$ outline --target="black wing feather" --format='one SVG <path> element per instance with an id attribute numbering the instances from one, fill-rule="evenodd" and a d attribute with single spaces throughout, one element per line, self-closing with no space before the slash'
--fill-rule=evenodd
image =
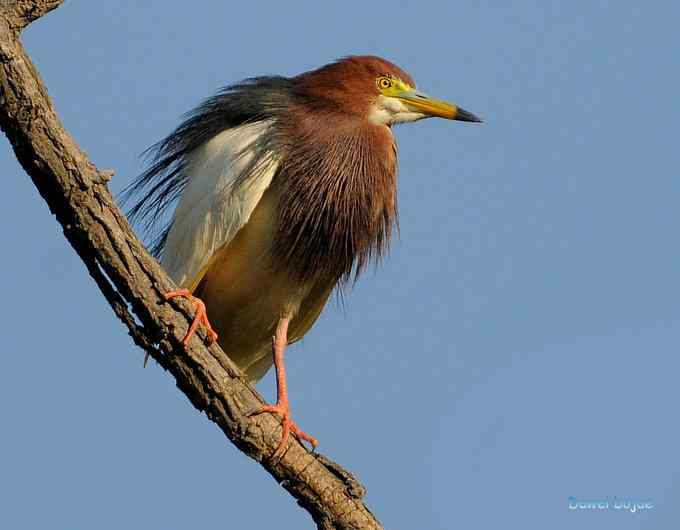
<path id="1" fill-rule="evenodd" d="M 140 227 L 143 233 L 150 241 L 150 250 L 157 259 L 161 257 L 172 221 L 162 221 L 171 206 L 177 202 L 186 185 L 188 177 L 184 172 L 187 155 L 224 130 L 246 124 L 279 117 L 288 104 L 292 88 L 292 79 L 279 76 L 269 76 L 249 79 L 222 89 L 215 95 L 207 99 L 183 117 L 183 122 L 166 138 L 147 149 L 143 155 L 151 157 L 151 166 L 135 179 L 121 194 L 121 203 L 128 207 L 126 212 L 131 222 Z"/>

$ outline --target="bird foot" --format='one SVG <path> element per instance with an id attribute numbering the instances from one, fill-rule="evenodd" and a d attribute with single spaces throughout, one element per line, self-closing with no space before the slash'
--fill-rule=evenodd
<path id="1" fill-rule="evenodd" d="M 290 404 L 287 401 L 283 402 L 279 402 L 275 405 L 266 405 L 252 414 L 256 415 L 267 412 L 279 415 L 282 421 L 282 436 L 277 448 L 270 458 L 276 460 L 282 457 L 285 451 L 289 437 L 291 432 L 296 435 L 299 439 L 306 441 L 311 444 L 313 449 L 317 448 L 318 443 L 317 439 L 301 430 L 295 422 L 291 418 Z"/>
<path id="2" fill-rule="evenodd" d="M 199 325 L 202 324 L 206 327 L 209 341 L 213 342 L 217 340 L 218 336 L 212 327 L 208 319 L 205 305 L 202 300 L 194 296 L 188 289 L 181 289 L 179 290 L 169 292 L 164 295 L 166 300 L 169 300 L 178 297 L 182 297 L 186 298 L 193 303 L 196 311 L 193 321 L 182 341 L 185 348 L 187 347 L 191 337 L 196 331 Z"/>

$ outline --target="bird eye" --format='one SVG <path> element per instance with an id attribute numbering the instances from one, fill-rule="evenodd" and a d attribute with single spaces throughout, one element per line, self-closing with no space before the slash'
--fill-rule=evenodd
<path id="1" fill-rule="evenodd" d="M 377 84 L 379 88 L 384 90 L 385 89 L 390 88 L 392 85 L 392 80 L 388 77 L 382 76 L 377 79 Z"/>

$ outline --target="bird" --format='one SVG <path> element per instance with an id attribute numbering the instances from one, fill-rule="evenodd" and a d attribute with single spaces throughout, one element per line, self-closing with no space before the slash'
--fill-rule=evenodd
<path id="1" fill-rule="evenodd" d="M 282 434 L 272 458 L 283 456 L 291 433 L 317 447 L 318 440 L 302 430 L 292 418 L 284 358 L 286 346 L 300 340 L 317 320 L 332 292 L 356 281 L 367 266 L 384 256 L 397 223 L 397 148 L 393 131 L 395 125 L 433 117 L 477 123 L 480 118 L 454 104 L 434 98 L 417 89 L 413 77 L 388 60 L 372 55 L 353 55 L 293 77 L 273 75 L 250 78 L 225 87 L 188 113 L 173 132 L 148 150 L 153 162 L 124 192 L 124 201 L 133 201 L 127 215 L 152 237 L 151 249 L 179 288 L 165 294 L 166 300 L 182 297 L 192 301 L 196 314 L 183 342 L 186 347 L 198 326 L 205 326 L 209 339 L 217 341 L 253 385 L 274 365 L 278 400 L 255 413 L 272 412 L 281 418 Z"/>

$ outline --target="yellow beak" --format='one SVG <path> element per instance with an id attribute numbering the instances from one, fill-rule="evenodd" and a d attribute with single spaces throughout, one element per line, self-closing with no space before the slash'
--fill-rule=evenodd
<path id="1" fill-rule="evenodd" d="M 422 113 L 429 117 L 437 117 L 454 120 L 473 122 L 482 122 L 480 118 L 456 105 L 442 100 L 435 99 L 424 93 L 414 89 L 399 92 L 393 96 L 399 99 L 414 112 Z"/>

